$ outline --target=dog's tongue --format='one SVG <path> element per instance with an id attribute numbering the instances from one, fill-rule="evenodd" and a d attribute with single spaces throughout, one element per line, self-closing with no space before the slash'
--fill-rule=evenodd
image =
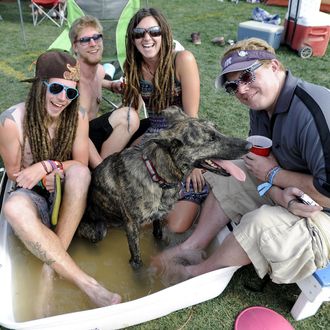
<path id="1" fill-rule="evenodd" d="M 228 160 L 211 160 L 219 166 L 221 167 L 238 180 L 241 181 L 245 181 L 246 177 L 246 174 L 237 166 L 232 162 Z"/>

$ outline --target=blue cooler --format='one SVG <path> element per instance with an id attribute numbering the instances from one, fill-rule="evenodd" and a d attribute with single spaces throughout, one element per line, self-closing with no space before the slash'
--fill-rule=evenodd
<path id="1" fill-rule="evenodd" d="M 241 40 L 249 38 L 254 37 L 262 39 L 266 41 L 275 49 L 279 48 L 284 28 L 283 26 L 266 23 L 261 22 L 252 20 L 244 22 L 240 23 L 239 22 L 237 40 Z"/>

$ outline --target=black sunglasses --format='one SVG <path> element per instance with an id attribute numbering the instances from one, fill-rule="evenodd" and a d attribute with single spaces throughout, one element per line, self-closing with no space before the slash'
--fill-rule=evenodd
<path id="1" fill-rule="evenodd" d="M 237 93 L 239 84 L 250 84 L 255 81 L 256 77 L 254 71 L 261 66 L 262 66 L 262 63 L 258 62 L 254 64 L 249 68 L 248 69 L 243 71 L 240 76 L 238 80 L 226 81 L 224 85 L 224 88 L 226 92 L 230 94 L 234 94 Z"/>
<path id="2" fill-rule="evenodd" d="M 50 83 L 50 84 L 45 81 L 44 82 L 44 83 L 47 87 L 49 92 L 54 95 L 61 93 L 64 89 L 66 93 L 66 97 L 70 100 L 73 100 L 79 96 L 79 93 L 77 89 L 70 87 L 64 85 L 60 83 Z"/>
<path id="3" fill-rule="evenodd" d="M 151 37 L 160 37 L 162 32 L 160 27 L 158 26 L 154 26 L 146 29 L 142 28 L 134 28 L 133 31 L 133 38 L 138 39 L 144 38 L 147 32 Z"/>
<path id="4" fill-rule="evenodd" d="M 89 37 L 83 37 L 77 40 L 79 42 L 82 44 L 86 44 L 90 43 L 91 39 L 92 40 L 96 42 L 100 41 L 103 37 L 103 35 L 101 34 L 95 34 Z"/>

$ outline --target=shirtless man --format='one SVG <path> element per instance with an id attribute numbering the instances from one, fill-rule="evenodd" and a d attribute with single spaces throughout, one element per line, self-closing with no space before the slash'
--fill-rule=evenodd
<path id="1" fill-rule="evenodd" d="M 79 84 L 80 98 L 80 105 L 88 114 L 90 122 L 90 153 L 89 164 L 91 168 L 95 168 L 103 159 L 111 154 L 122 150 L 127 144 L 139 126 L 139 117 L 137 111 L 129 107 L 123 107 L 98 117 L 100 105 L 102 98 L 102 87 L 112 90 L 112 82 L 104 79 L 105 73 L 103 66 L 100 63 L 102 59 L 103 51 L 103 29 L 98 19 L 92 16 L 84 16 L 74 21 L 70 29 L 69 35 L 71 42 L 73 51 L 77 58 L 80 64 L 80 72 L 81 76 Z"/>
<path id="2" fill-rule="evenodd" d="M 18 237 L 24 244 L 28 250 L 44 263 L 43 273 L 50 274 L 49 267 L 67 280 L 71 281 L 86 294 L 95 305 L 99 307 L 119 303 L 121 299 L 120 295 L 110 292 L 82 270 L 78 266 L 66 251 L 70 244 L 85 209 L 90 176 L 88 166 L 88 120 L 85 111 L 78 111 L 79 94 L 76 88 L 79 77 L 79 65 L 73 57 L 66 52 L 53 51 L 42 54 L 37 60 L 35 77 L 29 80 L 32 84 L 26 102 L 18 104 L 0 114 L 0 151 L 8 176 L 15 184 L 13 189 L 3 207 L 5 217 Z M 52 228 L 50 220 L 55 197 L 54 176 L 57 172 L 62 177 L 63 193 L 56 227 Z"/>

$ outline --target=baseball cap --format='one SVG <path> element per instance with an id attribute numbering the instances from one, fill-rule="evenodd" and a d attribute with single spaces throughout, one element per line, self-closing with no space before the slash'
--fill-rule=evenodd
<path id="1" fill-rule="evenodd" d="M 80 75 L 80 69 L 79 64 L 75 58 L 67 52 L 61 51 L 49 51 L 40 55 L 37 60 L 36 63 L 35 77 L 24 80 L 21 81 L 26 82 L 32 82 L 36 80 L 36 79 L 47 80 L 51 78 L 58 78 L 75 81 L 79 81 Z"/>
<path id="2" fill-rule="evenodd" d="M 256 61 L 261 60 L 268 60 L 275 59 L 276 55 L 268 51 L 264 50 L 236 50 L 231 52 L 222 59 L 221 64 L 222 71 L 216 79 L 215 84 L 216 88 L 219 88 L 223 86 L 226 80 L 225 75 L 230 72 L 244 71 L 250 68 Z"/>

